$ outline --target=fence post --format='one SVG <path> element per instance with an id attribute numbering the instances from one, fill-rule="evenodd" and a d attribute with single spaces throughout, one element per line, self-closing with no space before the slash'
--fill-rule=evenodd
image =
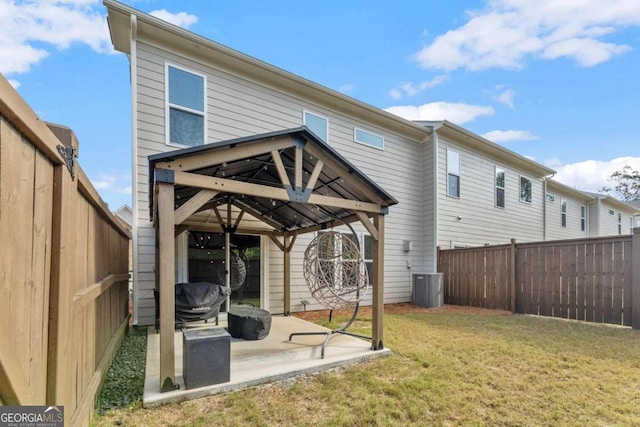
<path id="1" fill-rule="evenodd" d="M 632 296 L 631 300 L 632 304 L 632 315 L 631 317 L 633 329 L 640 329 L 640 228 L 633 228 L 632 245 L 632 258 L 631 262 L 632 270 Z"/>
<path id="2" fill-rule="evenodd" d="M 441 272 L 440 257 L 441 247 L 438 245 L 436 248 L 436 273 L 440 273 Z"/>
<path id="3" fill-rule="evenodd" d="M 513 237 L 510 241 L 511 245 L 510 250 L 510 288 L 511 298 L 510 305 L 512 314 L 516 314 L 516 241 Z"/>

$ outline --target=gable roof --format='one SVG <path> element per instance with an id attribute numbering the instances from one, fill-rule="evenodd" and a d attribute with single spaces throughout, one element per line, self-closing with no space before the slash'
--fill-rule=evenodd
<path id="1" fill-rule="evenodd" d="M 535 175 L 540 178 L 545 178 L 555 174 L 556 171 L 491 141 L 447 120 L 441 121 L 415 121 L 423 126 L 430 127 L 440 135 L 451 138 L 467 147 L 488 155 L 496 159 L 504 161 L 508 165 L 521 169 Z"/>
<path id="2" fill-rule="evenodd" d="M 289 94 L 303 98 L 326 108 L 384 128 L 417 142 L 426 142 L 430 135 L 430 129 L 360 101 L 240 52 L 116 1 L 112 0 L 102 0 L 108 11 L 108 20 L 112 43 L 115 49 L 126 54 L 131 54 L 132 16 L 135 16 L 135 34 L 137 38 L 145 41 L 199 60 L 208 65 Z"/>
<path id="3" fill-rule="evenodd" d="M 618 209 L 632 212 L 636 214 L 640 213 L 640 209 L 632 205 L 619 200 L 609 195 L 589 192 L 583 192 L 592 196 L 596 199 L 599 199 L 609 204 Z"/>
<path id="4" fill-rule="evenodd" d="M 595 200 L 595 198 L 592 194 L 581 191 L 568 186 L 561 183 L 552 179 L 548 179 L 548 190 L 554 190 L 564 192 L 565 194 L 569 194 L 578 199 L 588 202 Z"/>
<path id="5" fill-rule="evenodd" d="M 395 199 L 331 147 L 303 126 L 298 128 L 268 133 L 173 151 L 149 156 L 150 182 L 151 190 L 159 175 L 169 170 L 174 173 L 185 172 L 192 176 L 214 178 L 227 184 L 216 189 L 216 194 L 207 201 L 200 210 L 213 209 L 222 205 L 235 206 L 236 210 L 246 212 L 254 218 L 269 224 L 269 231 L 295 231 L 314 226 L 328 226 L 352 216 L 355 211 L 348 206 L 363 205 L 362 210 L 372 212 L 372 206 L 381 213 L 386 213 L 387 208 L 398 203 Z M 180 208 L 199 192 L 199 188 L 176 184 L 174 192 L 175 207 Z M 246 194 L 223 190 L 231 185 L 231 181 L 253 185 L 257 191 L 252 194 Z M 284 187 L 290 196 L 284 199 L 272 196 L 272 190 L 281 192 Z M 150 191 L 150 209 L 153 216 L 154 191 Z M 296 182 L 302 184 L 300 188 L 293 188 Z M 322 204 L 330 198 L 333 204 Z M 287 188 L 283 181 L 293 184 Z M 303 166 L 298 170 L 297 162 Z"/>

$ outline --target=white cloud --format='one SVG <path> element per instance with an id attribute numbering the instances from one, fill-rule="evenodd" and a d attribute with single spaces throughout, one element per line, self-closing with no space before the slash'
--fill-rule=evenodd
<path id="1" fill-rule="evenodd" d="M 417 85 L 411 82 L 402 83 L 399 88 L 395 88 L 390 91 L 390 96 L 394 99 L 398 100 L 405 96 L 414 96 L 422 92 L 427 89 L 434 87 L 443 83 L 448 80 L 449 76 L 447 74 L 443 74 L 437 76 L 430 80 L 424 81 L 418 84 Z"/>
<path id="2" fill-rule="evenodd" d="M 485 138 L 493 142 L 498 143 L 505 143 L 514 141 L 518 141 L 535 140 L 540 138 L 529 131 L 523 130 L 494 130 L 481 135 Z"/>
<path id="3" fill-rule="evenodd" d="M 96 52 L 105 53 L 113 52 L 105 16 L 94 8 L 101 7 L 100 0 L 57 0 L 41 1 L 29 0 L 18 2 L 0 0 L 0 72 L 6 74 L 27 72 L 35 65 L 49 55 L 52 49 L 63 50 L 74 44 L 86 44 Z"/>
<path id="4" fill-rule="evenodd" d="M 640 9 L 636 0 L 610 0 L 606 2 L 590 0 L 539 0 L 535 1 L 519 0 L 489 0 L 487 7 L 481 10 L 468 12 L 469 20 L 463 25 L 437 37 L 415 55 L 415 59 L 423 68 L 449 71 L 462 68 L 472 71 L 494 68 L 519 69 L 531 58 L 556 59 L 562 57 L 572 58 L 582 66 L 593 66 L 606 61 L 629 50 L 630 46 L 602 41 L 604 37 L 631 26 L 640 26 Z"/>
<path id="5" fill-rule="evenodd" d="M 164 9 L 151 11 L 149 14 L 163 20 L 175 25 L 185 28 L 185 29 L 198 22 L 198 17 L 194 15 L 185 12 L 171 13 Z"/>
<path id="6" fill-rule="evenodd" d="M 514 103 L 513 101 L 515 96 L 515 92 L 510 89 L 506 89 L 508 90 L 505 90 L 501 93 L 497 95 L 494 99 L 499 102 L 507 106 L 512 109 L 514 109 Z"/>
<path id="7" fill-rule="evenodd" d="M 435 102 L 416 106 L 392 106 L 384 110 L 409 120 L 425 120 L 432 121 L 447 120 L 459 124 L 463 124 L 472 121 L 479 116 L 488 115 L 493 115 L 495 111 L 491 106 L 483 106 L 460 103 Z"/>
<path id="8" fill-rule="evenodd" d="M 402 99 L 403 96 L 401 91 L 397 89 L 391 89 L 389 93 L 390 97 L 395 100 L 399 100 Z"/>
<path id="9" fill-rule="evenodd" d="M 14 89 L 18 89 L 20 86 L 20 82 L 18 80 L 12 79 L 8 79 L 9 84 L 11 84 L 12 85 Z"/>
<path id="10" fill-rule="evenodd" d="M 614 172 L 621 169 L 626 165 L 630 166 L 635 170 L 640 170 L 640 157 L 623 157 L 613 159 L 609 161 L 589 160 L 571 164 L 566 164 L 562 166 L 556 166 L 557 173 L 554 177 L 554 179 L 564 184 L 577 189 L 585 191 L 597 192 L 604 187 L 613 187 L 612 183 L 608 181 L 609 176 Z"/>
<path id="11" fill-rule="evenodd" d="M 132 190 L 131 185 L 131 175 L 124 173 L 112 173 L 107 174 L 101 174 L 95 179 L 90 179 L 94 187 L 102 194 L 106 192 L 110 192 L 116 194 L 131 194 Z"/>

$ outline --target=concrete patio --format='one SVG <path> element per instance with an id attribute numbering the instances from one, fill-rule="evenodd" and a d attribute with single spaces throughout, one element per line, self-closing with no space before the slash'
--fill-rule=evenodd
<path id="1" fill-rule="evenodd" d="M 143 406 L 148 408 L 236 390 L 302 375 L 321 372 L 335 368 L 390 355 L 390 349 L 372 351 L 370 341 L 339 334 L 332 337 L 325 351 L 325 358 L 321 359 L 321 347 L 325 337 L 321 335 L 315 336 L 297 336 L 289 343 L 289 335 L 294 332 L 322 332 L 328 329 L 295 317 L 273 316 L 270 334 L 264 340 L 253 341 L 231 338 L 230 382 L 186 390 L 182 374 L 183 353 L 182 334 L 179 330 L 174 334 L 176 382 L 181 387 L 174 391 L 161 393 L 159 381 L 159 336 L 153 328 L 149 328 L 147 348 L 146 374 L 143 401 Z M 212 324 L 204 324 L 195 327 L 217 327 Z M 226 321 L 221 321 L 219 327 L 226 327 Z"/>

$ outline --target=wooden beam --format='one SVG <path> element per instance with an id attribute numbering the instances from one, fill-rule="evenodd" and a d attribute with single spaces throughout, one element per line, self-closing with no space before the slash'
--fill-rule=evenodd
<path id="1" fill-rule="evenodd" d="M 72 353 L 77 352 L 76 343 L 68 338 L 73 336 L 72 311 L 73 285 L 79 282 L 78 269 L 73 267 L 77 261 L 78 250 L 77 225 L 79 199 L 76 184 L 71 177 L 65 165 L 55 166 L 54 173 L 54 205 L 52 232 L 50 303 L 49 321 L 47 387 L 47 403 L 68 405 L 73 408 L 76 403 L 69 401 L 69 397 L 75 395 L 77 367 L 73 365 L 75 358 Z"/>
<path id="2" fill-rule="evenodd" d="M 129 273 L 122 273 L 120 274 L 111 274 L 107 276 L 100 281 L 82 290 L 74 295 L 73 300 L 74 312 L 80 311 L 82 309 L 92 302 L 113 285 L 113 284 L 118 283 L 128 284 L 129 277 Z"/>
<path id="3" fill-rule="evenodd" d="M 296 230 L 296 234 L 306 234 L 306 233 L 318 231 L 335 227 L 355 222 L 359 220 L 357 215 L 353 214 L 340 220 L 331 221 L 321 224 L 314 225 L 303 228 Z"/>
<path id="4" fill-rule="evenodd" d="M 371 221 L 370 220 L 368 216 L 362 212 L 356 210 L 355 214 L 363 225 L 364 225 L 367 230 L 374 240 L 377 240 L 379 235 L 378 231 Z"/>
<path id="5" fill-rule="evenodd" d="M 290 250 L 286 250 L 289 246 L 289 241 L 290 237 L 286 235 L 284 237 L 284 242 L 283 246 L 285 249 L 283 253 L 284 285 L 284 312 L 285 316 L 290 316 L 291 298 L 291 255 Z"/>
<path id="6" fill-rule="evenodd" d="M 311 194 L 309 198 L 308 203 L 317 205 L 342 208 L 350 210 L 374 213 L 379 213 L 383 210 L 381 206 L 373 203 L 363 202 L 355 200 L 337 198 L 330 196 L 326 196 L 318 194 Z"/>
<path id="7" fill-rule="evenodd" d="M 276 237 L 276 236 L 271 233 L 269 233 L 268 236 L 279 248 L 281 251 L 285 252 L 285 247 Z"/>
<path id="8" fill-rule="evenodd" d="M 284 189 L 264 185 L 241 182 L 223 178 L 202 175 L 185 172 L 175 172 L 175 184 L 199 188 L 204 188 L 222 192 L 226 192 L 285 201 L 290 201 L 288 192 Z M 380 205 L 356 200 L 344 199 L 316 194 L 311 194 L 308 203 L 318 205 L 348 209 L 376 213 L 380 213 L 382 209 Z"/>
<path id="9" fill-rule="evenodd" d="M 226 225 L 225 224 L 223 219 L 216 205 L 212 209 L 214 212 L 219 224 L 222 226 Z"/>
<path id="10" fill-rule="evenodd" d="M 240 210 L 240 211 L 237 218 L 236 219 L 232 228 L 235 230 L 237 230 L 238 227 L 243 216 L 245 212 L 244 210 Z"/>
<path id="11" fill-rule="evenodd" d="M 188 222 L 182 223 L 185 227 L 183 231 L 198 231 L 218 233 L 224 233 L 224 229 L 220 225 L 216 223 L 205 223 L 186 221 Z M 243 234 L 248 235 L 252 234 L 259 235 L 266 235 L 270 234 L 279 235 L 283 235 L 283 233 L 267 229 L 254 228 L 250 227 L 239 227 L 234 234 Z"/>
<path id="12" fill-rule="evenodd" d="M 296 232 L 292 233 L 294 234 L 290 234 L 291 238 L 291 239 L 287 246 L 285 247 L 285 251 L 287 252 L 291 252 L 292 249 L 295 242 L 297 238 L 298 233 Z M 289 234 L 285 234 L 286 237 Z"/>
<path id="13" fill-rule="evenodd" d="M 276 150 L 272 150 L 271 153 L 274 163 L 283 187 L 291 186 L 289 178 L 279 152 Z"/>
<path id="14" fill-rule="evenodd" d="M 281 229 L 285 226 L 284 225 L 270 218 L 265 217 L 262 213 L 258 211 L 249 205 L 244 203 L 237 199 L 236 198 L 233 202 L 234 205 L 240 209 L 245 210 L 252 216 L 276 230 Z"/>
<path id="15" fill-rule="evenodd" d="M 372 241 L 373 257 L 373 284 L 372 307 L 372 350 L 380 350 L 384 348 L 383 342 L 384 338 L 383 334 L 384 324 L 384 215 L 379 214 L 374 217 L 374 225 L 378 231 L 378 239 Z"/>
<path id="16" fill-rule="evenodd" d="M 174 184 L 162 183 L 157 183 L 158 191 L 158 209 L 157 216 L 158 222 L 159 264 L 157 268 L 159 273 L 160 309 L 160 386 L 162 392 L 170 391 L 175 389 L 175 352 L 174 343 L 175 313 L 174 266 L 175 262 L 174 211 Z"/>
<path id="17" fill-rule="evenodd" d="M 380 205 L 384 204 L 384 200 L 370 187 L 362 182 L 359 178 L 356 177 L 345 167 L 334 158 L 313 144 L 305 144 L 305 151 L 318 159 L 322 160 L 327 167 L 345 180 L 349 180 L 356 189 L 361 193 L 360 196 Z"/>
<path id="18" fill-rule="evenodd" d="M 181 206 L 175 210 L 174 217 L 175 225 L 178 225 L 185 221 L 186 219 L 195 213 L 205 204 L 219 193 L 211 190 L 203 189 L 193 196 L 186 202 Z"/>
<path id="19" fill-rule="evenodd" d="M 155 168 L 170 169 L 177 171 L 189 171 L 199 169 L 204 167 L 220 165 L 248 158 L 270 153 L 274 150 L 279 150 L 291 147 L 293 143 L 290 136 L 283 136 L 278 138 L 232 146 L 226 149 L 220 149 L 209 151 L 197 152 L 190 156 L 170 161 L 157 163 Z"/>
<path id="20" fill-rule="evenodd" d="M 302 189 L 303 162 L 303 147 L 296 147 L 295 150 L 295 189 L 297 190 Z"/>
<path id="21" fill-rule="evenodd" d="M 64 161 L 61 156 L 56 147 L 61 144 L 60 140 L 56 137 L 46 124 L 37 115 L 33 110 L 12 86 L 4 76 L 0 74 L 0 113 L 35 146 L 44 153 L 46 157 L 56 165 L 64 165 Z"/>
<path id="22" fill-rule="evenodd" d="M 309 190 L 313 190 L 318 179 L 320 174 L 322 171 L 324 164 L 323 160 L 318 159 L 306 185 L 306 189 Z"/>

